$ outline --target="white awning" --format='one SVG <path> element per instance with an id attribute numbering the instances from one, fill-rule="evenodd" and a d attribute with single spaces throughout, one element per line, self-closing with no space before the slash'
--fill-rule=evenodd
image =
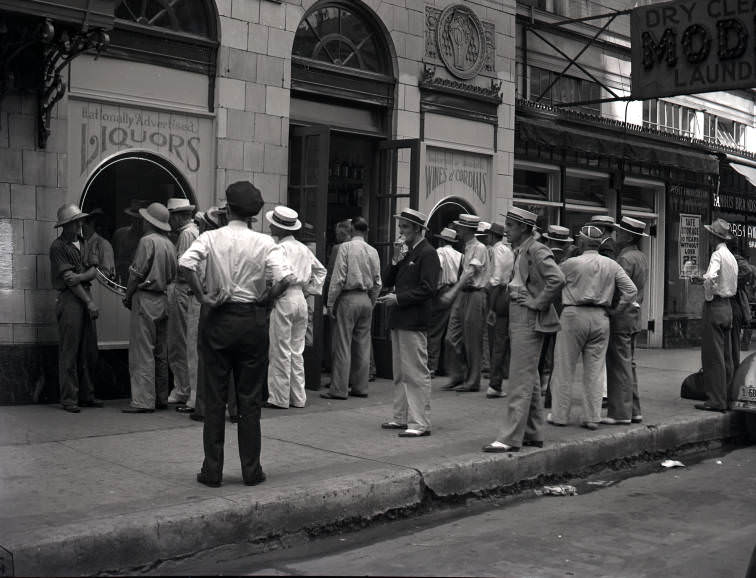
<path id="1" fill-rule="evenodd" d="M 751 184 L 756 187 L 756 168 L 748 165 L 741 164 L 734 162 L 730 162 L 730 166 L 737 172 L 746 178 Z"/>

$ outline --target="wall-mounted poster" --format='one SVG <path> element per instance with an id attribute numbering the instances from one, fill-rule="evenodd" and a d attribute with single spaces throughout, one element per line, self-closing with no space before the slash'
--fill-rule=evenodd
<path id="1" fill-rule="evenodd" d="M 679 245 L 680 279 L 686 279 L 699 274 L 700 262 L 700 237 L 701 215 L 697 214 L 692 214 L 680 213 L 680 225 L 678 241 Z"/>

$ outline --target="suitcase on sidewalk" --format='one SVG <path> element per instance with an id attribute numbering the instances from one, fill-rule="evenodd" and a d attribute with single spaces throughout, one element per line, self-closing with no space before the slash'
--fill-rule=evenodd
<path id="1" fill-rule="evenodd" d="M 690 375 L 683 380 L 681 387 L 680 398 L 701 401 L 706 401 L 706 396 L 704 387 L 703 368 L 697 372 Z"/>

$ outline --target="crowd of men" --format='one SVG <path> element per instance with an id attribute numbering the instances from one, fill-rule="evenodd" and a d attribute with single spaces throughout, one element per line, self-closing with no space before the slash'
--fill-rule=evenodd
<path id="1" fill-rule="evenodd" d="M 563 428 L 571 422 L 572 385 L 579 359 L 583 365 L 581 425 L 589 429 L 642 422 L 634 356 L 649 265 L 639 245 L 647 224 L 629 217 L 594 216 L 574 239 L 567 228 L 551 224 L 541 232 L 535 213 L 513 206 L 502 223 L 484 223 L 475 215 L 462 214 L 436 235 L 437 249 L 427 240 L 427 215 L 409 208 L 395 216 L 400 235 L 382 272 L 378 251 L 367 243 L 368 225 L 362 216 L 336 226 L 342 233 L 326 269 L 305 242 L 308 232 L 293 209 L 279 206 L 265 214 L 271 235 L 255 232 L 250 226 L 264 205 L 261 192 L 249 182 L 237 182 L 226 189 L 226 205 L 200 212 L 184 198 L 126 210 L 140 217 L 119 232 L 120 244 L 137 235 L 122 304 L 131 311 L 129 361 L 132 401 L 123 413 L 150 413 L 176 403 L 177 410 L 203 422 L 205 460 L 196 480 L 214 488 L 222 483 L 225 407 L 237 423 L 243 482 L 252 486 L 266 479 L 260 464 L 260 409 L 302 408 L 306 403 L 303 351 L 312 340 L 313 297 L 322 293 L 331 323 L 331 384 L 323 398 L 334 400 L 368 396 L 372 356 L 370 332 L 375 304 L 388 306 L 392 348 L 394 393 L 393 416 L 380 426 L 406 438 L 430 436 L 431 378 L 446 373 L 442 391 L 480 392 L 482 376 L 488 375 L 487 398 L 502 399 L 502 426 L 496 439 L 482 449 L 486 452 L 517 452 L 524 446 L 542 447 L 544 422 Z M 96 211 L 86 214 L 73 204 L 58 210 L 59 237 L 52 244 L 50 254 L 60 336 L 59 371 L 62 409 L 77 414 L 82 406 L 101 407 L 90 375 L 97 356 L 95 320 L 99 313 L 89 291 L 98 269 L 114 272 L 124 267 L 92 229 Z M 693 281 L 703 283 L 706 297 L 702 354 L 708 398 L 698 409 L 726 410 L 739 338 L 733 336 L 733 300 L 738 290 L 738 263 L 727 248 L 730 227 L 720 219 L 705 228 L 720 241 L 705 275 Z"/>

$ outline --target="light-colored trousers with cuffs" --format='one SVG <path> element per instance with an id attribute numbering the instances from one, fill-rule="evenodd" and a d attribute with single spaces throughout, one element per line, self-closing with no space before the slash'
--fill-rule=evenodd
<path id="1" fill-rule="evenodd" d="M 290 286 L 277 300 L 270 316 L 269 341 L 268 402 L 281 407 L 304 407 L 306 402 L 305 383 L 305 375 L 303 355 L 308 324 L 308 307 L 301 286 Z"/>
<path id="2" fill-rule="evenodd" d="M 402 424 L 406 423 L 408 428 L 422 431 L 431 430 L 430 414 L 431 380 L 428 364 L 427 335 L 425 331 L 417 331 L 397 329 L 391 329 L 392 348 L 394 396 L 393 410 L 394 414 L 393 421 Z"/>

